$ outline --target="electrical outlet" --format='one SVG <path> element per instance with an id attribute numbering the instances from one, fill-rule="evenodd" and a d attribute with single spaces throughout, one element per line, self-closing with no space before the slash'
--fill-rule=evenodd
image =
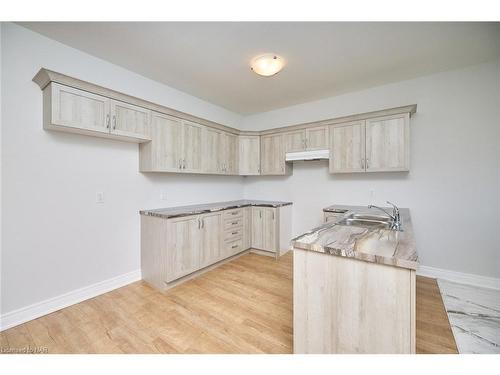
<path id="1" fill-rule="evenodd" d="M 104 192 L 96 192 L 96 203 L 102 204 L 103 202 L 104 204 Z"/>
<path id="2" fill-rule="evenodd" d="M 160 195 L 160 199 L 163 200 L 167 200 L 167 193 L 165 192 L 161 192 Z"/>
<path id="3" fill-rule="evenodd" d="M 369 190 L 369 203 L 370 205 L 374 204 L 375 198 L 375 191 L 373 188 Z"/>

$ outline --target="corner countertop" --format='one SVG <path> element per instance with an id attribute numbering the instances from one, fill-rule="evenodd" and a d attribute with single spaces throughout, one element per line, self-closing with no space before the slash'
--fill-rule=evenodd
<path id="1" fill-rule="evenodd" d="M 252 206 L 265 207 L 280 207 L 290 205 L 292 205 L 292 202 L 273 201 L 255 200 L 235 200 L 237 201 L 218 202 L 206 204 L 193 205 L 172 207 L 148 210 L 140 210 L 141 215 L 161 217 L 162 218 L 171 218 L 201 214 L 220 211 L 230 209 Z"/>
<path id="2" fill-rule="evenodd" d="M 369 228 L 341 225 L 337 224 L 344 218 L 354 213 L 362 213 L 375 214 L 374 210 L 363 206 L 332 205 L 322 211 L 329 212 L 347 211 L 336 220 L 328 222 L 292 240 L 292 244 L 294 248 L 328 254 L 336 256 L 348 257 L 364 261 L 417 270 L 419 263 L 409 209 L 405 208 L 400 209 L 403 231 L 396 231 L 375 227 Z"/>

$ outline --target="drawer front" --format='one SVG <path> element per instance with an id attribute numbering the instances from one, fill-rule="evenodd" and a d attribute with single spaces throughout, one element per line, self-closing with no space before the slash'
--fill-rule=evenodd
<path id="1" fill-rule="evenodd" d="M 337 213 L 325 212 L 324 214 L 325 222 L 335 221 L 341 218 L 341 217 L 345 215 L 341 213 Z"/>
<path id="2" fill-rule="evenodd" d="M 243 243 L 241 239 L 238 240 L 225 242 L 225 250 L 228 255 L 232 255 L 240 252 L 244 250 L 243 245 Z"/>
<path id="3" fill-rule="evenodd" d="M 241 216 L 240 218 L 236 218 L 226 219 L 224 222 L 224 230 L 228 230 L 236 228 L 239 228 L 243 226 L 243 219 Z"/>
<path id="4" fill-rule="evenodd" d="M 242 239 L 244 230 L 243 228 L 236 228 L 234 229 L 226 230 L 224 233 L 224 240 L 227 241 L 231 240 Z"/>
<path id="5" fill-rule="evenodd" d="M 223 217 L 224 219 L 237 218 L 242 217 L 243 213 L 243 208 L 237 208 L 239 209 L 235 209 L 227 210 L 223 211 Z"/>

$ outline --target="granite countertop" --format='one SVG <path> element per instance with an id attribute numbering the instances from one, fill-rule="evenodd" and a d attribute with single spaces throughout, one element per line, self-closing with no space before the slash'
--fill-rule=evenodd
<path id="1" fill-rule="evenodd" d="M 194 215 L 220 211 L 230 209 L 252 206 L 267 207 L 280 207 L 290 205 L 292 205 L 292 202 L 273 201 L 255 200 L 238 200 L 234 201 L 218 202 L 205 204 L 182 206 L 164 208 L 148 210 L 141 210 L 140 215 L 154 216 L 164 218 L 170 218 Z"/>
<path id="2" fill-rule="evenodd" d="M 400 209 L 403 231 L 395 231 L 376 227 L 368 228 L 342 225 L 338 224 L 342 219 L 354 213 L 383 214 L 378 210 L 368 208 L 364 206 L 353 206 L 333 205 L 324 209 L 325 212 L 331 212 L 347 210 L 344 214 L 337 219 L 324 224 L 292 240 L 292 244 L 294 248 L 313 251 L 337 256 L 348 257 L 366 261 L 416 270 L 419 263 L 409 209 L 405 208 Z M 388 208 L 389 212 L 393 208 Z"/>

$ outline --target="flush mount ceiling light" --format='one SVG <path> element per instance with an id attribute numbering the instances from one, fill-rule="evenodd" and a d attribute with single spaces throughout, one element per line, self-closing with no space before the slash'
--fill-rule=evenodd
<path id="1" fill-rule="evenodd" d="M 267 54 L 261 55 L 256 57 L 252 60 L 250 65 L 252 70 L 256 73 L 263 76 L 273 76 L 283 69 L 285 63 L 283 59 L 279 56 L 275 54 L 269 53 L 271 54 Z"/>

